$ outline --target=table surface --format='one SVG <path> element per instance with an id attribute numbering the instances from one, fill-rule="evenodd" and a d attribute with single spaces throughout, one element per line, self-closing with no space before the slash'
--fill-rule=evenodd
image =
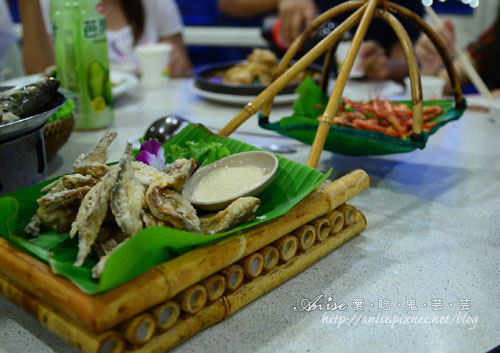
<path id="1" fill-rule="evenodd" d="M 224 321 L 202 332 L 176 348 L 171 352 L 332 352 L 402 352 L 486 352 L 499 344 L 500 312 L 500 216 L 500 117 L 488 113 L 466 112 L 459 121 L 451 123 L 431 137 L 426 149 L 400 155 L 365 157 L 349 157 L 323 152 L 318 169 L 325 171 L 333 167 L 335 178 L 360 167 L 371 176 L 371 187 L 350 202 L 366 214 L 368 226 L 364 232 L 290 280 L 245 307 Z M 153 90 L 138 90 L 117 100 L 114 124 L 109 129 L 120 133 L 108 152 L 111 160 L 118 160 L 126 141 L 139 137 L 150 123 L 159 117 L 174 113 L 203 124 L 215 131 L 224 126 L 242 107 L 212 103 L 195 96 L 190 89 L 191 80 L 172 80 L 164 88 Z M 0 296 L 0 352 L 75 352 L 72 348 L 14 305 Z M 90 150 L 103 134 L 103 130 L 91 132 L 74 132 L 69 141 L 49 163 L 49 178 L 68 172 L 79 154 Z M 231 136 L 258 145 L 274 142 L 295 147 L 298 151 L 284 156 L 305 163 L 310 147 L 259 128 L 253 116 Z M 346 95 L 354 98 L 373 97 L 384 85 L 349 82 Z M 316 298 L 322 303 L 347 303 L 346 311 L 301 310 Z M 290 105 L 273 108 L 271 121 L 292 112 Z"/>

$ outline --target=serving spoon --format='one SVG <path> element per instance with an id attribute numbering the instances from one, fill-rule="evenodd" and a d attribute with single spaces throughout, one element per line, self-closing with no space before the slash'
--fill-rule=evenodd
<path id="1" fill-rule="evenodd" d="M 183 123 L 189 123 L 188 119 L 175 115 L 168 115 L 154 121 L 147 129 L 144 136 L 144 140 L 155 139 L 162 143 L 172 138 L 175 134 L 180 128 Z"/>

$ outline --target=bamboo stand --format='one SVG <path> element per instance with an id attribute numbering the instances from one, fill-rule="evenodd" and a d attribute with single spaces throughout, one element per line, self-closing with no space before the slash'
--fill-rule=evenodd
<path id="1" fill-rule="evenodd" d="M 84 353 L 157 352 L 168 350 L 204 329 L 224 319 L 252 301 L 289 279 L 367 228 L 363 213 L 345 203 L 369 187 L 369 177 L 363 170 L 356 170 L 317 189 L 284 215 L 243 232 L 196 249 L 153 268 L 116 288 L 97 296 L 85 295 L 69 281 L 51 273 L 49 267 L 13 246 L 0 237 L 0 293 L 35 317 L 45 326 Z M 416 23 L 429 37 L 443 57 L 453 84 L 456 104 L 462 104 L 463 100 L 457 78 L 450 58 L 441 42 L 429 26 L 418 17 L 406 9 L 383 0 L 346 1 L 321 15 L 292 43 L 280 64 L 274 82 L 236 115 L 218 134 L 227 136 L 252 115 L 262 109 L 263 116 L 269 116 L 274 96 L 325 51 L 326 57 L 321 86 L 326 91 L 329 64 L 333 55 L 332 48 L 347 30 L 359 23 L 353 42 L 319 126 L 307 163 L 316 169 L 331 121 L 336 114 L 348 75 L 370 22 L 374 16 L 386 21 L 395 31 L 401 43 L 408 62 L 412 89 L 414 139 L 422 132 L 422 96 L 420 78 L 408 36 L 392 13 L 396 13 Z M 292 66 L 288 67 L 291 60 L 306 38 L 312 34 L 323 22 L 348 10 L 356 10 L 352 15 Z"/>

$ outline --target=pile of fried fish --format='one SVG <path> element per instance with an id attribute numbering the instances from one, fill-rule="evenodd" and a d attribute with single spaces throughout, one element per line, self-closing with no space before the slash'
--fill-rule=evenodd
<path id="1" fill-rule="evenodd" d="M 197 163 L 192 159 L 178 159 L 164 172 L 138 161 L 133 161 L 131 144 L 127 144 L 125 151 L 118 164 L 110 166 L 106 165 L 107 156 L 106 151 L 116 136 L 115 132 L 108 132 L 99 142 L 94 150 L 87 154 L 80 155 L 74 164 L 74 174 L 65 175 L 42 189 L 46 194 L 37 200 L 39 207 L 24 232 L 38 237 L 42 223 L 59 232 L 69 233 L 71 238 L 79 234 L 79 250 L 74 266 L 82 266 L 92 249 L 95 249 L 100 259 L 92 270 L 92 275 L 97 278 L 101 277 L 107 257 L 128 239 L 136 234 L 143 228 L 157 226 L 168 227 L 203 234 L 214 234 L 227 231 L 253 219 L 261 201 L 253 197 L 243 197 L 236 200 L 223 210 L 211 215 L 198 216 L 196 210 L 180 192 L 184 184 L 194 171 Z"/>

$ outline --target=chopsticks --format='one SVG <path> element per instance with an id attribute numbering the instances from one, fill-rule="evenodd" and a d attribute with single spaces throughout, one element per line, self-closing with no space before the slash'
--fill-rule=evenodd
<path id="1" fill-rule="evenodd" d="M 465 72 L 471 81 L 475 86 L 483 97 L 488 101 L 493 100 L 493 96 L 491 92 L 487 87 L 475 69 L 473 65 L 469 59 L 468 55 L 463 51 L 455 44 L 454 45 L 453 50 L 459 62 L 463 68 Z M 424 6 L 426 12 L 434 26 L 438 27 L 442 25 L 442 21 L 436 13 L 431 6 Z"/>

